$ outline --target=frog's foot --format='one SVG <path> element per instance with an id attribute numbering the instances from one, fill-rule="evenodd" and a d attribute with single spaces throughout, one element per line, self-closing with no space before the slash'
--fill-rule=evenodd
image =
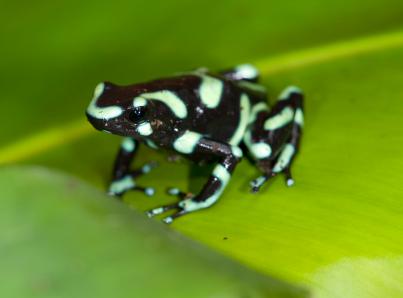
<path id="1" fill-rule="evenodd" d="M 164 218 L 162 220 L 164 223 L 169 224 L 173 222 L 173 220 L 189 212 L 185 210 L 180 207 L 180 203 L 181 202 L 177 203 L 166 205 L 152 209 L 146 212 L 147 216 L 151 218 L 151 217 L 167 212 L 167 211 L 176 209 L 178 211 L 172 215 Z"/>
<path id="2" fill-rule="evenodd" d="M 189 207 L 193 200 L 194 196 L 192 193 L 180 191 L 178 188 L 170 188 L 167 192 L 171 195 L 176 196 L 181 200 L 176 203 L 166 205 L 152 209 L 146 212 L 147 216 L 150 217 L 164 213 L 170 210 L 179 210 L 171 216 L 166 217 L 162 219 L 164 223 L 170 224 L 173 220 L 194 210 Z"/>
<path id="3" fill-rule="evenodd" d="M 283 172 L 285 176 L 286 184 L 289 187 L 293 186 L 295 182 L 293 178 L 292 177 L 290 168 L 289 167 L 285 169 L 284 168 Z"/>
<path id="4" fill-rule="evenodd" d="M 262 175 L 255 179 L 250 182 L 251 190 L 252 193 L 255 193 L 259 191 L 263 184 L 265 184 L 270 178 L 275 176 L 276 174 L 272 172 L 270 172 L 263 175 Z"/>
<path id="5" fill-rule="evenodd" d="M 135 190 L 140 191 L 144 193 L 148 196 L 153 196 L 155 192 L 154 188 L 150 187 L 143 187 L 137 185 L 134 179 L 135 178 L 150 172 L 154 168 L 158 165 L 154 162 L 150 162 L 142 166 L 141 168 L 131 171 L 126 175 L 122 177 L 111 182 L 108 191 L 109 195 L 121 197 L 125 193 L 130 190 Z"/>
<path id="6" fill-rule="evenodd" d="M 262 175 L 255 179 L 250 182 L 251 190 L 252 194 L 258 192 L 263 185 L 271 178 L 275 176 L 281 172 L 270 171 L 269 172 Z M 286 186 L 291 187 L 295 182 L 292 177 L 291 173 L 290 168 L 286 168 L 281 171 L 285 176 Z"/>

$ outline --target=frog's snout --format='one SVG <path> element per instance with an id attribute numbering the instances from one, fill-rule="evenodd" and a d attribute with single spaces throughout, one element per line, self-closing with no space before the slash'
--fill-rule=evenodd
<path id="1" fill-rule="evenodd" d="M 100 130 L 104 130 L 105 126 L 105 120 L 96 118 L 94 117 L 87 111 L 86 114 L 87 119 L 95 129 Z"/>

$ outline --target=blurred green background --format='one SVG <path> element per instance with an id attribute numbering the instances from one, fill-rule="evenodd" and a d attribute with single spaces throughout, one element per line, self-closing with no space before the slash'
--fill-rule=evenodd
<path id="1" fill-rule="evenodd" d="M 212 208 L 180 219 L 170 227 L 266 275 L 307 287 L 315 297 L 403 297 L 402 243 L 403 209 L 402 205 L 403 129 L 401 118 L 403 111 L 403 2 L 397 0 L 320 2 L 315 0 L 297 1 L 176 1 L 116 1 L 112 2 L 78 1 L 47 1 L 2 3 L 0 31 L 2 38 L 0 49 L 1 112 L 0 161 L 4 171 L 9 164 L 36 165 L 68 173 L 101 190 L 105 189 L 119 141 L 118 137 L 98 133 L 85 122 L 84 113 L 97 83 L 106 80 L 121 84 L 128 84 L 202 66 L 219 69 L 247 62 L 255 63 L 261 68 L 263 83 L 270 89 L 271 101 L 288 84 L 298 84 L 306 93 L 306 122 L 301 153 L 294 166 L 295 187 L 287 189 L 281 179 L 276 179 L 258 195 L 248 194 L 248 182 L 259 173 L 245 161 L 241 163 L 220 202 Z M 151 160 L 160 161 L 161 167 L 140 180 L 143 185 L 157 186 L 157 195 L 151 199 L 137 193 L 131 193 L 124 198 L 130 205 L 142 211 L 172 200 L 163 191 L 172 185 L 195 190 L 204 180 L 207 173 L 190 169 L 188 164 L 168 164 L 163 156 L 148 149 L 142 149 L 136 165 Z M 14 222 L 27 221 L 16 213 Z M 358 51 L 369 40 L 370 45 L 366 51 Z M 319 54 L 325 57 L 322 61 L 313 61 Z M 47 197 L 46 185 L 39 190 Z"/>

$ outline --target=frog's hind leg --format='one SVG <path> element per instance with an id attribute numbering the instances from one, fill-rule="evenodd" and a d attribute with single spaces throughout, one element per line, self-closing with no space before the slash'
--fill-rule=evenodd
<path id="1" fill-rule="evenodd" d="M 299 145 L 302 132 L 304 118 L 303 113 L 303 96 L 301 90 L 296 87 L 287 87 L 282 93 L 279 98 L 279 101 L 273 109 L 274 110 L 280 106 L 279 112 L 275 114 L 265 122 L 265 129 L 272 135 L 272 139 L 280 138 L 280 134 L 289 133 L 290 135 L 276 156 L 271 156 L 267 158 L 258 159 L 257 163 L 264 173 L 264 174 L 251 182 L 252 191 L 256 193 L 266 181 L 280 173 L 284 173 L 287 186 L 292 186 L 294 183 L 291 173 L 291 165 L 299 149 Z M 287 107 L 291 108 L 293 112 L 291 131 L 285 130 L 282 133 L 281 126 L 282 117 L 279 117 Z M 266 145 L 269 149 L 276 146 L 268 141 Z M 271 125 L 267 125 L 267 121 L 271 121 Z"/>
<path id="2" fill-rule="evenodd" d="M 242 64 L 230 69 L 224 70 L 220 72 L 219 73 L 228 79 L 237 81 L 241 81 L 241 80 L 250 82 L 257 83 L 259 78 L 259 72 L 256 67 L 250 64 Z"/>

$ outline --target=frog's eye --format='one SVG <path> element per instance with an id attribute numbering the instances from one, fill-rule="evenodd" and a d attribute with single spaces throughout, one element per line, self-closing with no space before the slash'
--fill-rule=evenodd
<path id="1" fill-rule="evenodd" d="M 136 123 L 140 122 L 144 119 L 145 113 L 145 107 L 141 106 L 137 107 L 134 108 L 134 109 L 130 111 L 128 115 L 128 119 L 132 122 Z"/>

